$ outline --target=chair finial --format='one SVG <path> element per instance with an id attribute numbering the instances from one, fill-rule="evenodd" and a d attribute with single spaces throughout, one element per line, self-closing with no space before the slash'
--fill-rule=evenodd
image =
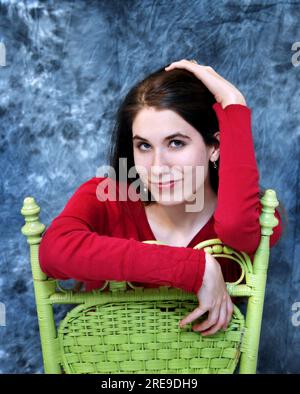
<path id="1" fill-rule="evenodd" d="M 39 221 L 39 216 L 40 208 L 33 197 L 25 197 L 23 202 L 23 206 L 20 213 L 24 216 L 26 224 L 22 227 L 21 231 L 27 238 L 27 242 L 32 245 L 39 243 L 41 239 L 41 235 L 45 229 L 45 225 Z"/>
<path id="2" fill-rule="evenodd" d="M 276 194 L 275 190 L 269 189 L 267 189 L 264 194 L 262 198 L 260 199 L 262 206 L 262 210 L 259 221 L 260 219 L 261 231 L 262 235 L 272 235 L 273 233 L 273 228 L 279 224 L 278 220 L 274 215 L 275 209 L 279 204 Z"/>

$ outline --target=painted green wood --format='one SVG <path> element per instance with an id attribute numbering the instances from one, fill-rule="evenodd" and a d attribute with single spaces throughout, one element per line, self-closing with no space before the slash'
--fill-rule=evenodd
<path id="1" fill-rule="evenodd" d="M 274 190 L 268 189 L 261 199 L 262 207 L 262 211 L 260 216 L 261 234 L 261 238 L 259 246 L 254 256 L 253 269 L 253 274 L 251 278 L 252 290 L 252 295 L 249 297 L 247 305 L 246 322 L 247 331 L 242 348 L 242 353 L 239 372 L 243 374 L 256 372 L 259 345 L 262 319 L 266 284 L 270 252 L 269 243 L 269 239 L 273 232 L 273 228 L 278 224 L 278 219 L 274 216 L 275 209 L 279 204 Z"/>
<path id="2" fill-rule="evenodd" d="M 261 200 L 263 206 L 260 218 L 261 232 L 261 240 L 252 264 L 250 258 L 245 252 L 232 249 L 219 239 L 212 239 L 201 242 L 195 248 L 202 249 L 216 257 L 225 257 L 234 261 L 241 266 L 241 276 L 235 283 L 226 283 L 229 294 L 235 297 L 248 297 L 246 316 L 242 314 L 236 304 L 228 329 L 203 338 L 198 332 L 192 332 L 191 323 L 180 329 L 178 324 L 180 320 L 198 306 L 197 295 L 166 286 L 152 289 L 134 286 L 129 282 L 107 281 L 102 288 L 88 292 L 63 289 L 59 281 L 47 277 L 40 269 L 38 258 L 38 249 L 45 227 L 39 220 L 40 208 L 33 197 L 25 198 L 21 212 L 24 216 L 26 224 L 22 228 L 22 232 L 27 238 L 30 248 L 30 256 L 45 373 L 132 373 L 233 373 L 240 361 L 239 373 L 256 373 L 257 360 L 270 249 L 269 240 L 273 227 L 279 223 L 273 212 L 278 205 L 275 191 L 268 188 Z M 78 304 L 64 318 L 56 329 L 54 321 L 53 304 Z M 162 244 L 160 241 L 143 241 L 150 244 Z M 198 321 L 204 320 L 207 316 L 202 316 Z M 103 291 L 107 286 L 109 291 Z"/>
<path id="3" fill-rule="evenodd" d="M 24 203 L 21 212 L 25 219 L 26 224 L 21 229 L 22 233 L 27 237 L 27 241 L 30 246 L 30 259 L 33 278 L 35 297 L 37 312 L 40 334 L 45 374 L 46 373 L 61 373 L 61 368 L 58 360 L 57 343 L 57 331 L 55 325 L 52 304 L 48 302 L 50 296 L 54 293 L 56 288 L 55 281 L 47 278 L 47 277 L 40 269 L 38 257 L 38 248 L 41 240 L 41 236 L 45 229 L 45 226 L 39 222 L 39 216 L 40 208 L 32 197 L 28 197 L 24 199 Z"/>

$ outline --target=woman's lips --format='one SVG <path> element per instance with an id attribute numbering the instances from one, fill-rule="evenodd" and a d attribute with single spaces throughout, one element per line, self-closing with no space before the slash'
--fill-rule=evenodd
<path id="1" fill-rule="evenodd" d="M 160 189 L 166 189 L 174 186 L 175 183 L 179 181 L 177 180 L 172 180 L 172 181 L 164 183 L 152 183 L 151 181 L 151 184 Z"/>

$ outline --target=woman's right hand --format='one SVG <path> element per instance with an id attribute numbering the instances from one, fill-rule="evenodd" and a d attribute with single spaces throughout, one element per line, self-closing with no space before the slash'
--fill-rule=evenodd
<path id="1" fill-rule="evenodd" d="M 205 271 L 204 273 L 202 285 L 198 291 L 197 295 L 199 302 L 199 306 L 187 316 L 180 321 L 180 327 L 195 320 L 208 311 L 208 318 L 204 321 L 192 327 L 194 331 L 201 331 L 202 336 L 213 334 L 222 328 L 226 330 L 231 319 L 233 311 L 233 304 L 227 290 L 220 265 L 214 257 L 208 253 L 205 253 L 206 261 Z"/>

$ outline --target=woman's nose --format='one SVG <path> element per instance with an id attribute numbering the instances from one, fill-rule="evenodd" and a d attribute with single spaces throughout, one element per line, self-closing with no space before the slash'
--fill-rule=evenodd
<path id="1" fill-rule="evenodd" d="M 163 151 L 163 149 L 156 149 L 154 153 L 152 162 L 152 166 L 161 167 L 159 166 L 164 166 L 166 163 L 166 159 L 165 155 Z"/>
<path id="2" fill-rule="evenodd" d="M 152 174 L 155 174 L 153 175 L 158 176 L 162 174 L 169 173 L 169 164 L 166 157 L 165 156 L 163 151 L 156 151 L 153 157 L 151 168 Z"/>

